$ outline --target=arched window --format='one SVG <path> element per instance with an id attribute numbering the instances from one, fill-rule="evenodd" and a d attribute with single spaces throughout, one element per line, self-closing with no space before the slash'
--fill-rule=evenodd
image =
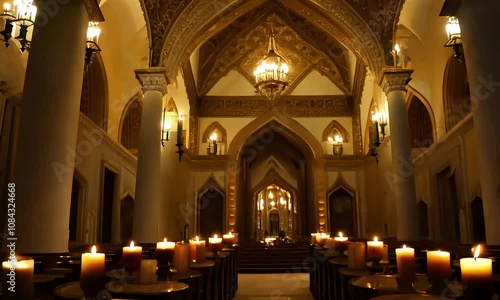
<path id="1" fill-rule="evenodd" d="M 445 69 L 443 87 L 443 105 L 446 130 L 449 131 L 465 117 L 471 112 L 470 91 L 467 74 L 467 71 L 465 63 L 460 63 L 455 57 L 450 57 L 448 61 Z"/>
<path id="2" fill-rule="evenodd" d="M 213 122 L 207 127 L 203 133 L 202 138 L 202 143 L 206 143 L 207 147 L 207 154 L 209 154 L 208 151 L 208 147 L 211 137 L 215 134 L 216 138 L 216 142 L 218 145 L 217 154 L 225 154 L 226 152 L 227 138 L 227 134 L 225 128 L 218 122 Z"/>
<path id="3" fill-rule="evenodd" d="M 413 148 L 426 148 L 434 143 L 434 132 L 433 119 L 428 109 L 425 105 L 420 98 L 410 92 L 409 94 L 411 98 L 408 103 L 408 114 L 410 129 L 410 141 Z"/>
<path id="4" fill-rule="evenodd" d="M 84 75 L 80 105 L 80 111 L 101 128 L 106 131 L 107 129 L 107 111 L 108 105 L 107 101 L 108 93 L 107 80 L 103 61 L 99 53 L 96 53 L 94 61 L 88 67 Z"/>
<path id="5" fill-rule="evenodd" d="M 142 110 L 142 104 L 140 94 L 137 94 L 130 100 L 125 107 L 122 117 L 120 134 L 119 138 L 120 143 L 132 153 L 135 155 L 138 155 L 138 151 L 140 130 Z"/>

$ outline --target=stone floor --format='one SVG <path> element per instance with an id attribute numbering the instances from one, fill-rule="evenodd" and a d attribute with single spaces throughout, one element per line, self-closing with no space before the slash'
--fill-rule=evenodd
<path id="1" fill-rule="evenodd" d="M 239 278 L 238 291 L 235 300 L 261 300 L 265 299 L 282 300 L 312 300 L 313 298 L 309 290 L 309 273 L 286 273 L 284 274 L 239 274 Z"/>

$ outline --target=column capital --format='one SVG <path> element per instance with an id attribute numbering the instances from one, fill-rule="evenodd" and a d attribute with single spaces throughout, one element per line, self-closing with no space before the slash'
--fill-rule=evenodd
<path id="1" fill-rule="evenodd" d="M 411 75 L 414 70 L 410 69 L 406 69 L 390 67 L 385 67 L 382 71 L 380 76 L 379 85 L 382 88 L 386 95 L 393 91 L 406 91 L 406 86 L 411 79 Z"/>
<path id="2" fill-rule="evenodd" d="M 160 91 L 164 96 L 167 92 L 167 88 L 168 82 L 164 68 L 148 68 L 146 69 L 139 69 L 135 70 L 136 78 L 141 84 L 144 92 L 149 91 Z"/>

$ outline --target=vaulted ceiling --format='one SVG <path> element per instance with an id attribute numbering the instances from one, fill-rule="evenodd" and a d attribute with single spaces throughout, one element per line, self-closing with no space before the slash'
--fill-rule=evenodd
<path id="1" fill-rule="evenodd" d="M 278 46 L 283 57 L 288 60 L 294 69 L 294 79 L 298 79 L 309 71 L 311 67 L 315 67 L 347 93 L 350 93 L 350 83 L 347 74 L 346 47 L 376 73 L 386 64 L 391 63 L 390 53 L 395 25 L 404 0 L 141 0 L 150 32 L 151 66 L 167 66 L 167 76 L 172 77 L 183 63 L 187 61 L 192 52 L 201 45 L 202 67 L 200 71 L 204 78 L 198 88 L 199 94 L 204 94 L 228 68 L 236 68 L 246 76 L 251 76 L 255 63 L 265 55 L 269 29 L 271 25 L 275 28 Z"/>

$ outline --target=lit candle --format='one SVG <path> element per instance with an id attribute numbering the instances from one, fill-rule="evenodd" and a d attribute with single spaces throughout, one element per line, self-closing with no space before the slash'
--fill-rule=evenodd
<path id="1" fill-rule="evenodd" d="M 217 251 L 218 252 L 222 250 L 222 238 L 218 238 L 217 234 L 215 234 L 213 238 L 209 238 L 209 251 L 214 253 L 214 255 L 217 255 Z"/>
<path id="2" fill-rule="evenodd" d="M 177 271 L 183 273 L 188 272 L 190 271 L 189 264 L 189 244 L 188 244 L 183 241 L 181 242 L 176 243 L 175 249 L 174 260 L 174 266 Z"/>
<path id="3" fill-rule="evenodd" d="M 138 246 L 134 246 L 134 242 L 132 240 L 129 247 L 123 247 L 123 251 L 122 255 L 123 265 L 125 269 L 128 273 L 132 273 L 138 270 L 139 270 L 142 258 L 142 247 Z"/>
<path id="4" fill-rule="evenodd" d="M 92 298 L 96 296 L 98 292 L 104 288 L 105 283 L 106 279 L 105 274 L 105 253 L 96 253 L 96 246 L 94 245 L 91 250 L 91 253 L 83 253 L 81 256 L 81 266 L 80 285 L 82 290 L 86 296 Z"/>
<path id="5" fill-rule="evenodd" d="M 190 240 L 190 255 L 191 261 L 196 262 L 201 262 L 205 260 L 206 253 L 206 244 L 205 240 L 199 240 L 198 236 L 195 237 L 197 238 Z"/>
<path id="6" fill-rule="evenodd" d="M 316 245 L 317 243 L 317 239 L 315 238 L 319 235 L 321 234 L 319 233 L 311 233 L 311 243 L 312 245 Z"/>
<path id="7" fill-rule="evenodd" d="M 342 232 L 339 232 L 339 233 L 338 237 L 334 237 L 335 242 L 341 245 L 347 246 L 348 244 L 348 237 L 344 237 Z"/>
<path id="8" fill-rule="evenodd" d="M 156 270 L 157 268 L 157 260 L 150 259 L 146 259 L 141 261 L 141 265 L 139 275 L 139 283 L 144 284 L 148 284 L 155 283 L 157 280 Z"/>
<path id="9" fill-rule="evenodd" d="M 330 235 L 326 233 L 321 233 L 321 234 L 316 236 L 316 240 L 318 244 L 318 245 L 323 246 L 324 246 L 324 245 L 326 241 L 326 240 L 330 238 Z"/>
<path id="10" fill-rule="evenodd" d="M 348 268 L 353 269 L 360 270 L 365 269 L 365 250 L 366 246 L 365 243 L 361 242 L 352 242 L 348 244 Z"/>
<path id="11" fill-rule="evenodd" d="M 382 241 L 378 241 L 378 237 L 375 237 L 373 241 L 368 241 L 367 244 L 367 256 L 368 258 L 373 260 L 378 261 L 382 260 L 383 258 L 384 245 Z"/>
<path id="12" fill-rule="evenodd" d="M 462 283 L 464 287 L 468 287 L 464 291 L 466 299 L 483 299 L 491 299 L 491 291 L 493 282 L 492 267 L 492 260 L 487 258 L 478 258 L 480 253 L 480 246 L 477 246 L 475 250 L 474 258 L 466 258 L 460 259 L 460 263 L 462 279 Z"/>
<path id="13" fill-rule="evenodd" d="M 222 243 L 227 245 L 231 245 L 235 244 L 235 237 L 232 233 L 232 232 L 227 233 L 229 234 L 224 234 L 223 237 Z"/>
<path id="14" fill-rule="evenodd" d="M 165 240 L 158 242 L 157 241 L 156 247 L 155 256 L 158 261 L 163 262 L 167 262 L 172 263 L 173 261 L 174 256 L 175 242 L 168 242 L 166 238 L 163 239 Z"/>
<path id="15" fill-rule="evenodd" d="M 413 281 L 415 277 L 415 266 L 414 249 L 404 245 L 403 248 L 396 249 L 396 257 L 397 263 L 398 277 L 406 281 Z"/>
<path id="16" fill-rule="evenodd" d="M 177 144 L 183 144 L 183 116 L 179 116 L 178 121 L 177 139 Z"/>
<path id="17" fill-rule="evenodd" d="M 14 260 L 8 261 L 4 261 L 2 264 L 3 278 L 2 282 L 3 292 L 3 299 L 34 299 L 34 259 L 26 259 L 18 261 Z"/>
<path id="18" fill-rule="evenodd" d="M 427 251 L 427 271 L 428 281 L 434 286 L 446 286 L 445 281 L 449 279 L 451 275 L 450 258 L 450 253 L 445 251 Z"/>

